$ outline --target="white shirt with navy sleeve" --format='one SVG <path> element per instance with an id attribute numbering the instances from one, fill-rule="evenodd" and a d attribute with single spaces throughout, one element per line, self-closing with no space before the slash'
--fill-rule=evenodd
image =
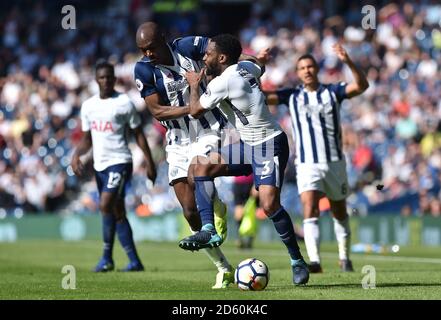
<path id="1" fill-rule="evenodd" d="M 215 78 L 209 83 L 206 91 L 200 98 L 200 103 L 203 108 L 211 110 L 215 110 L 218 105 L 227 118 L 238 131 L 242 140 L 248 144 L 255 145 L 262 143 L 276 136 L 282 132 L 280 127 L 270 112 L 266 103 L 264 95 L 259 87 L 258 79 L 260 78 L 262 71 L 259 66 L 252 62 L 248 61 L 242 61 L 237 64 L 229 66 L 222 74 Z"/>
<path id="2" fill-rule="evenodd" d="M 296 163 L 326 163 L 338 161 L 343 158 L 342 149 L 342 139 L 340 121 L 340 102 L 348 97 L 345 92 L 346 88 L 346 83 L 343 82 L 335 84 L 319 84 L 317 91 L 307 91 L 303 85 L 297 87 L 293 89 L 283 89 L 277 91 L 280 104 L 286 104 L 289 108 L 291 116 L 296 148 Z"/>
<path id="3" fill-rule="evenodd" d="M 102 171 L 112 165 L 132 162 L 132 157 L 131 152 L 128 146 L 128 128 L 133 129 L 141 125 L 141 119 L 134 106 L 127 94 L 119 93 L 115 93 L 112 97 L 102 100 L 98 94 L 84 101 L 81 108 L 81 116 L 82 132 L 90 131 L 92 139 L 93 163 L 95 171 Z"/>
<path id="4" fill-rule="evenodd" d="M 136 85 L 143 99 L 148 96 L 157 93 L 160 97 L 164 105 L 175 106 L 184 106 L 189 105 L 190 89 L 184 74 L 188 71 L 200 72 L 204 65 L 202 60 L 209 40 L 207 37 L 193 36 L 177 39 L 168 45 L 174 61 L 173 66 L 159 65 L 152 64 L 148 58 L 144 56 L 141 60 L 136 63 L 134 74 Z M 226 120 L 219 110 L 215 110 L 198 119 L 193 119 L 188 116 L 184 116 L 177 119 L 164 121 L 160 122 L 167 128 L 167 139 L 168 143 L 193 142 L 201 132 L 202 130 L 219 132 L 226 124 Z M 206 83 L 202 82 L 200 86 L 201 93 L 206 90 Z"/>

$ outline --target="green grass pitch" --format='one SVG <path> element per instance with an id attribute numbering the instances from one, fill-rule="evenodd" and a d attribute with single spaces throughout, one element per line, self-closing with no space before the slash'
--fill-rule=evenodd
<path id="1" fill-rule="evenodd" d="M 90 271 L 100 256 L 102 244 L 98 241 L 65 242 L 61 241 L 36 240 L 13 243 L 0 243 L 0 300 L 9 299 L 95 299 L 196 300 L 236 300 L 335 299 L 441 299 L 441 250 L 437 248 L 405 247 L 399 253 L 386 255 L 372 254 L 351 254 L 356 273 L 340 273 L 337 264 L 337 249 L 335 244 L 322 244 L 322 262 L 324 274 L 312 274 L 308 286 L 296 287 L 292 284 L 287 252 L 281 243 L 256 243 L 256 248 L 250 251 L 243 251 L 236 249 L 231 241 L 224 244 L 222 248 L 233 266 L 248 257 L 256 257 L 268 264 L 270 271 L 270 281 L 266 290 L 259 292 L 242 292 L 234 284 L 225 290 L 211 290 L 217 272 L 203 252 L 186 252 L 179 248 L 176 243 L 163 243 L 143 242 L 136 245 L 146 268 L 146 272 L 128 273 L 113 272 L 104 274 L 95 274 Z M 76 290 L 66 290 L 62 288 L 62 280 L 66 275 L 61 272 L 63 265 L 73 265 L 76 271 Z M 362 289 L 361 281 L 365 275 L 361 272 L 363 265 L 373 265 L 376 271 L 376 289 Z M 114 256 L 117 269 L 124 267 L 128 261 L 118 242 L 116 243 Z M 303 254 L 306 252 L 302 244 Z"/>

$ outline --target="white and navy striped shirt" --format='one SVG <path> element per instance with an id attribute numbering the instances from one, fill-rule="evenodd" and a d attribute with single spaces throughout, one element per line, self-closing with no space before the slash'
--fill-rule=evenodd
<path id="1" fill-rule="evenodd" d="M 340 121 L 340 104 L 343 99 L 347 98 L 345 91 L 347 84 L 342 82 L 337 84 L 319 84 L 317 91 L 308 91 L 301 85 L 293 89 L 283 89 L 277 91 L 280 104 L 286 104 L 289 108 L 291 116 L 296 147 L 296 163 L 323 163 L 339 161 L 343 158 L 342 149 L 342 141 Z"/>
<path id="2" fill-rule="evenodd" d="M 189 104 L 190 90 L 188 83 L 185 77 L 186 71 L 192 71 L 199 72 L 204 65 L 202 61 L 209 39 L 208 37 L 191 36 L 177 39 L 168 45 L 172 54 L 174 62 L 174 66 L 156 65 L 152 64 L 146 56 L 136 63 L 134 74 L 136 84 L 142 98 L 150 95 L 156 93 L 160 96 L 165 105 L 176 106 L 185 106 Z M 162 121 L 161 123 L 167 128 L 167 140 L 169 144 L 174 143 L 178 144 L 182 141 L 194 141 L 202 130 L 210 130 L 218 132 L 226 125 L 226 120 L 219 110 L 216 109 L 206 113 L 202 117 L 195 119 L 186 116 L 173 120 Z M 206 82 L 201 82 L 200 88 L 201 93 L 205 92 L 206 86 Z"/>

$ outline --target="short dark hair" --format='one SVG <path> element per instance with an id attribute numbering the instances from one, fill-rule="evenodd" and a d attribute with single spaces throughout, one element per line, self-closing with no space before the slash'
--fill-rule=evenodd
<path id="1" fill-rule="evenodd" d="M 95 66 L 95 74 L 101 69 L 107 68 L 112 72 L 110 73 L 114 74 L 114 65 L 103 59 L 99 59 L 101 60 L 98 60 Z"/>
<path id="2" fill-rule="evenodd" d="M 210 39 L 215 43 L 217 51 L 224 54 L 228 57 L 228 62 L 233 64 L 238 62 L 238 60 L 242 52 L 242 47 L 240 42 L 237 38 L 230 34 L 221 34 Z"/>
<path id="3" fill-rule="evenodd" d="M 315 59 L 312 54 L 306 53 L 308 54 L 304 54 L 300 56 L 297 60 L 296 64 L 296 68 L 297 70 L 298 63 L 302 60 L 308 59 L 312 60 L 315 66 L 318 67 L 317 61 Z"/>

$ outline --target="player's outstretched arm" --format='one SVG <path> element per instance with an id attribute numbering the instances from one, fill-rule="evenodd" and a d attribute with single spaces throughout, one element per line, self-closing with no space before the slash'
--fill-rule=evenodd
<path id="1" fill-rule="evenodd" d="M 187 115 L 191 112 L 190 111 L 189 106 L 181 106 L 177 107 L 173 106 L 164 106 L 158 94 L 154 93 L 144 98 L 146 105 L 153 117 L 159 121 L 173 120 Z"/>
<path id="2" fill-rule="evenodd" d="M 357 67 L 353 62 L 342 45 L 337 43 L 333 45 L 333 49 L 337 56 L 343 63 L 347 64 L 351 71 L 355 80 L 355 82 L 347 84 L 345 92 L 348 98 L 351 98 L 355 96 L 359 95 L 365 91 L 369 86 L 369 84 L 362 70 Z"/>
<path id="3" fill-rule="evenodd" d="M 243 61 L 246 60 L 251 61 L 259 65 L 261 68 L 265 66 L 269 61 L 271 57 L 270 53 L 271 49 L 272 48 L 264 48 L 258 52 L 256 56 L 249 55 L 242 53 L 239 58 L 239 61 Z"/>
<path id="4" fill-rule="evenodd" d="M 272 48 L 268 47 L 268 48 L 261 49 L 257 54 L 255 58 L 258 62 L 259 66 L 264 66 L 270 61 L 272 56 L 271 57 L 270 51 L 271 53 Z M 267 90 L 262 90 L 266 97 L 266 101 L 267 105 L 278 105 L 279 103 L 279 99 L 276 91 L 274 90 L 269 91 Z"/>
<path id="5" fill-rule="evenodd" d="M 154 183 L 156 179 L 157 174 L 155 165 L 151 155 L 151 151 L 143 132 L 142 127 L 143 126 L 139 126 L 134 129 L 133 130 L 135 137 L 136 142 L 142 151 L 144 155 L 146 160 L 147 172 L 147 177 Z"/>
<path id="6" fill-rule="evenodd" d="M 249 55 L 242 53 L 239 58 L 238 61 L 250 61 L 256 64 L 260 67 L 262 67 L 266 64 L 258 60 L 257 57 L 250 55 Z"/>
<path id="7" fill-rule="evenodd" d="M 199 85 L 201 81 L 205 74 L 205 67 L 199 73 L 193 72 L 187 72 L 185 76 L 189 84 L 190 88 L 190 113 L 194 118 L 198 118 L 207 111 L 200 103 Z"/>
<path id="8" fill-rule="evenodd" d="M 81 140 L 73 155 L 71 163 L 72 168 L 74 172 L 77 176 L 80 176 L 84 174 L 84 165 L 80 159 L 80 157 L 88 152 L 92 146 L 92 139 L 90 130 L 85 132 L 83 132 L 83 135 Z"/>

